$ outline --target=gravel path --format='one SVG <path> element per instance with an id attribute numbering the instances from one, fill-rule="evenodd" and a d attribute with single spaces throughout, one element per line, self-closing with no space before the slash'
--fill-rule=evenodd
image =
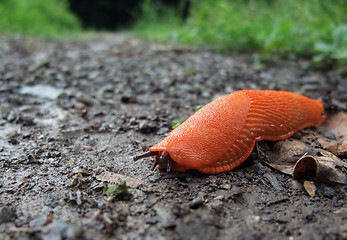
<path id="1" fill-rule="evenodd" d="M 0 161 L 1 165 L 0 196 L 0 239 L 250 239 L 347 239 L 347 202 L 346 185 L 316 183 L 317 194 L 311 198 L 303 188 L 302 183 L 261 163 L 265 159 L 274 159 L 280 154 L 277 146 L 298 141 L 310 149 L 321 149 L 318 138 L 334 138 L 331 133 L 321 134 L 320 129 L 310 128 L 297 133 L 289 140 L 278 143 L 261 143 L 258 151 L 254 151 L 247 161 L 235 170 L 217 175 L 205 175 L 192 171 L 182 173 L 150 171 L 152 160 L 148 159 L 133 163 L 132 157 L 145 151 L 169 133 L 175 119 L 186 118 L 194 112 L 195 107 L 239 89 L 266 89 L 287 90 L 315 98 L 329 99 L 335 110 L 346 113 L 347 93 L 347 78 L 332 73 L 309 69 L 307 60 L 274 60 L 265 67 L 260 67 L 255 58 L 249 55 L 235 56 L 225 56 L 217 54 L 210 50 L 192 50 L 188 48 L 140 41 L 125 34 L 108 34 L 77 42 L 64 42 L 2 37 L 0 44 Z M 103 192 L 104 185 L 119 183 L 125 180 L 132 194 L 129 200 L 107 201 Z M 338 153 L 345 163 L 346 155 Z M 280 186 L 276 191 L 275 182 Z M 341 169 L 346 175 L 346 168 Z"/>

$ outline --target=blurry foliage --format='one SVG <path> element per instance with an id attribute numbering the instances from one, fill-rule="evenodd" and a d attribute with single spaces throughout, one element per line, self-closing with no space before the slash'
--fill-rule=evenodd
<path id="1" fill-rule="evenodd" d="M 314 63 L 321 65 L 327 66 L 332 65 L 338 65 L 338 68 L 345 73 L 347 72 L 346 65 L 347 67 L 347 25 L 342 25 L 335 28 L 332 33 L 330 41 L 320 41 L 315 43 L 315 49 L 318 54 L 313 58 Z"/>
<path id="2" fill-rule="evenodd" d="M 184 12 L 186 8 L 188 1 L 184 0 L 179 1 L 178 6 L 174 7 L 164 3 L 162 3 L 166 1 L 152 0 L 144 0 L 141 6 L 141 10 L 138 14 L 138 19 L 134 26 L 134 31 L 143 37 L 153 40 L 176 39 L 176 31 L 178 31 L 183 27 Z"/>
<path id="3" fill-rule="evenodd" d="M 51 1 L 43 0 L 0 0 L 0 33 L 31 35 L 47 37 L 56 37 L 65 36 L 80 31 L 80 24 L 77 18 L 69 12 L 67 1 L 63 0 L 49 0 Z"/>
<path id="4" fill-rule="evenodd" d="M 134 21 L 133 29 L 135 33 L 147 39 L 172 42 L 194 46 L 212 46 L 217 49 L 230 52 L 255 52 L 259 54 L 257 67 L 262 67 L 262 59 L 281 55 L 294 54 L 304 56 L 315 56 L 313 62 L 319 65 L 324 65 L 329 67 L 342 66 L 346 61 L 347 0 L 215 0 L 83 0 L 0 0 L 0 33 L 30 35 L 48 37 L 64 37 L 81 32 L 81 25 L 89 28 L 102 29 L 118 29 L 126 26 Z M 83 24 L 72 14 L 70 10 L 77 14 Z M 195 73 L 187 71 L 187 75 Z"/>
<path id="5" fill-rule="evenodd" d="M 270 57 L 273 53 L 281 55 L 292 53 L 303 56 L 312 56 L 317 50 L 317 43 L 323 41 L 331 41 L 331 32 L 339 26 L 347 23 L 347 0 L 304 0 L 300 1 L 292 0 L 191 0 L 189 17 L 184 21 L 179 17 L 181 9 L 164 9 L 168 14 L 159 15 L 157 10 L 158 6 L 157 1 L 146 0 L 143 6 L 144 14 L 137 24 L 135 29 L 136 33 L 145 38 L 199 46 L 204 45 L 211 45 L 222 50 L 238 52 L 259 52 L 261 56 Z M 333 57 L 333 54 L 328 54 L 327 57 Z"/>

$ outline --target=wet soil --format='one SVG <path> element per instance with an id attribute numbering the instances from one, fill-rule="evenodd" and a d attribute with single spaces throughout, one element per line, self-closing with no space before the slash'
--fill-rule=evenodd
<path id="1" fill-rule="evenodd" d="M 347 93 L 347 82 L 345 77 L 308 68 L 310 62 L 292 57 L 286 60 L 275 60 L 261 67 L 253 55 L 221 55 L 210 50 L 199 50 L 141 41 L 124 34 L 109 34 L 78 42 L 47 41 L 32 39 L 2 37 L 0 45 L 0 172 L 0 239 L 252 239 L 347 239 L 347 197 L 345 185 L 317 183 L 316 195 L 311 198 L 303 188 L 302 183 L 263 164 L 262 159 L 271 157 L 273 143 L 263 142 L 264 151 L 254 151 L 246 162 L 232 171 L 214 175 L 206 175 L 193 171 L 179 173 L 150 170 L 153 159 L 146 159 L 134 162 L 132 157 L 142 153 L 169 133 L 175 119 L 186 118 L 192 114 L 197 106 L 239 89 L 266 89 L 287 90 L 315 98 L 329 99 L 337 111 L 346 111 Z M 317 137 L 334 138 L 334 134 L 322 134 L 319 128 L 309 128 L 296 133 L 289 141 L 300 141 L 312 149 L 323 148 L 317 141 Z M 117 184 L 125 180 L 132 194 L 130 200 L 106 201 L 103 187 L 110 184 Z M 341 152 L 340 158 L 346 162 L 346 156 Z"/>

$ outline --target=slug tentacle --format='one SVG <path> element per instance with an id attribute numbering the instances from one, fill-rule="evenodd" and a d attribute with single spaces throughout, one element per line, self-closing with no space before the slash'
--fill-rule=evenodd
<path id="1" fill-rule="evenodd" d="M 153 151 L 155 152 L 151 151 L 149 151 L 145 153 L 134 157 L 133 160 L 136 161 L 140 159 L 149 157 L 153 156 L 157 156 L 159 153 L 159 151 Z"/>

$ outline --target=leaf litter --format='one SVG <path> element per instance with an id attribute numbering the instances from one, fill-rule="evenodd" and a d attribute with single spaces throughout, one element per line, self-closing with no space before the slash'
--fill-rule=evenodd
<path id="1" fill-rule="evenodd" d="M 291 176 L 295 180 L 301 180 L 306 191 L 311 197 L 315 196 L 316 190 L 315 182 L 319 183 L 340 184 L 347 185 L 347 179 L 346 171 L 347 167 L 347 162 L 334 155 L 339 154 L 344 157 L 344 151 L 338 151 L 339 147 L 343 145 L 347 138 L 347 115 L 343 113 L 338 114 L 334 115 L 324 124 L 320 130 L 327 135 L 329 134 L 335 137 L 336 140 L 332 139 L 328 139 L 320 135 L 317 137 L 317 141 L 321 146 L 327 150 L 317 148 L 309 146 L 302 141 L 291 139 L 281 141 L 274 144 L 273 151 L 270 153 L 272 161 L 264 161 L 265 164 L 283 173 Z"/>

